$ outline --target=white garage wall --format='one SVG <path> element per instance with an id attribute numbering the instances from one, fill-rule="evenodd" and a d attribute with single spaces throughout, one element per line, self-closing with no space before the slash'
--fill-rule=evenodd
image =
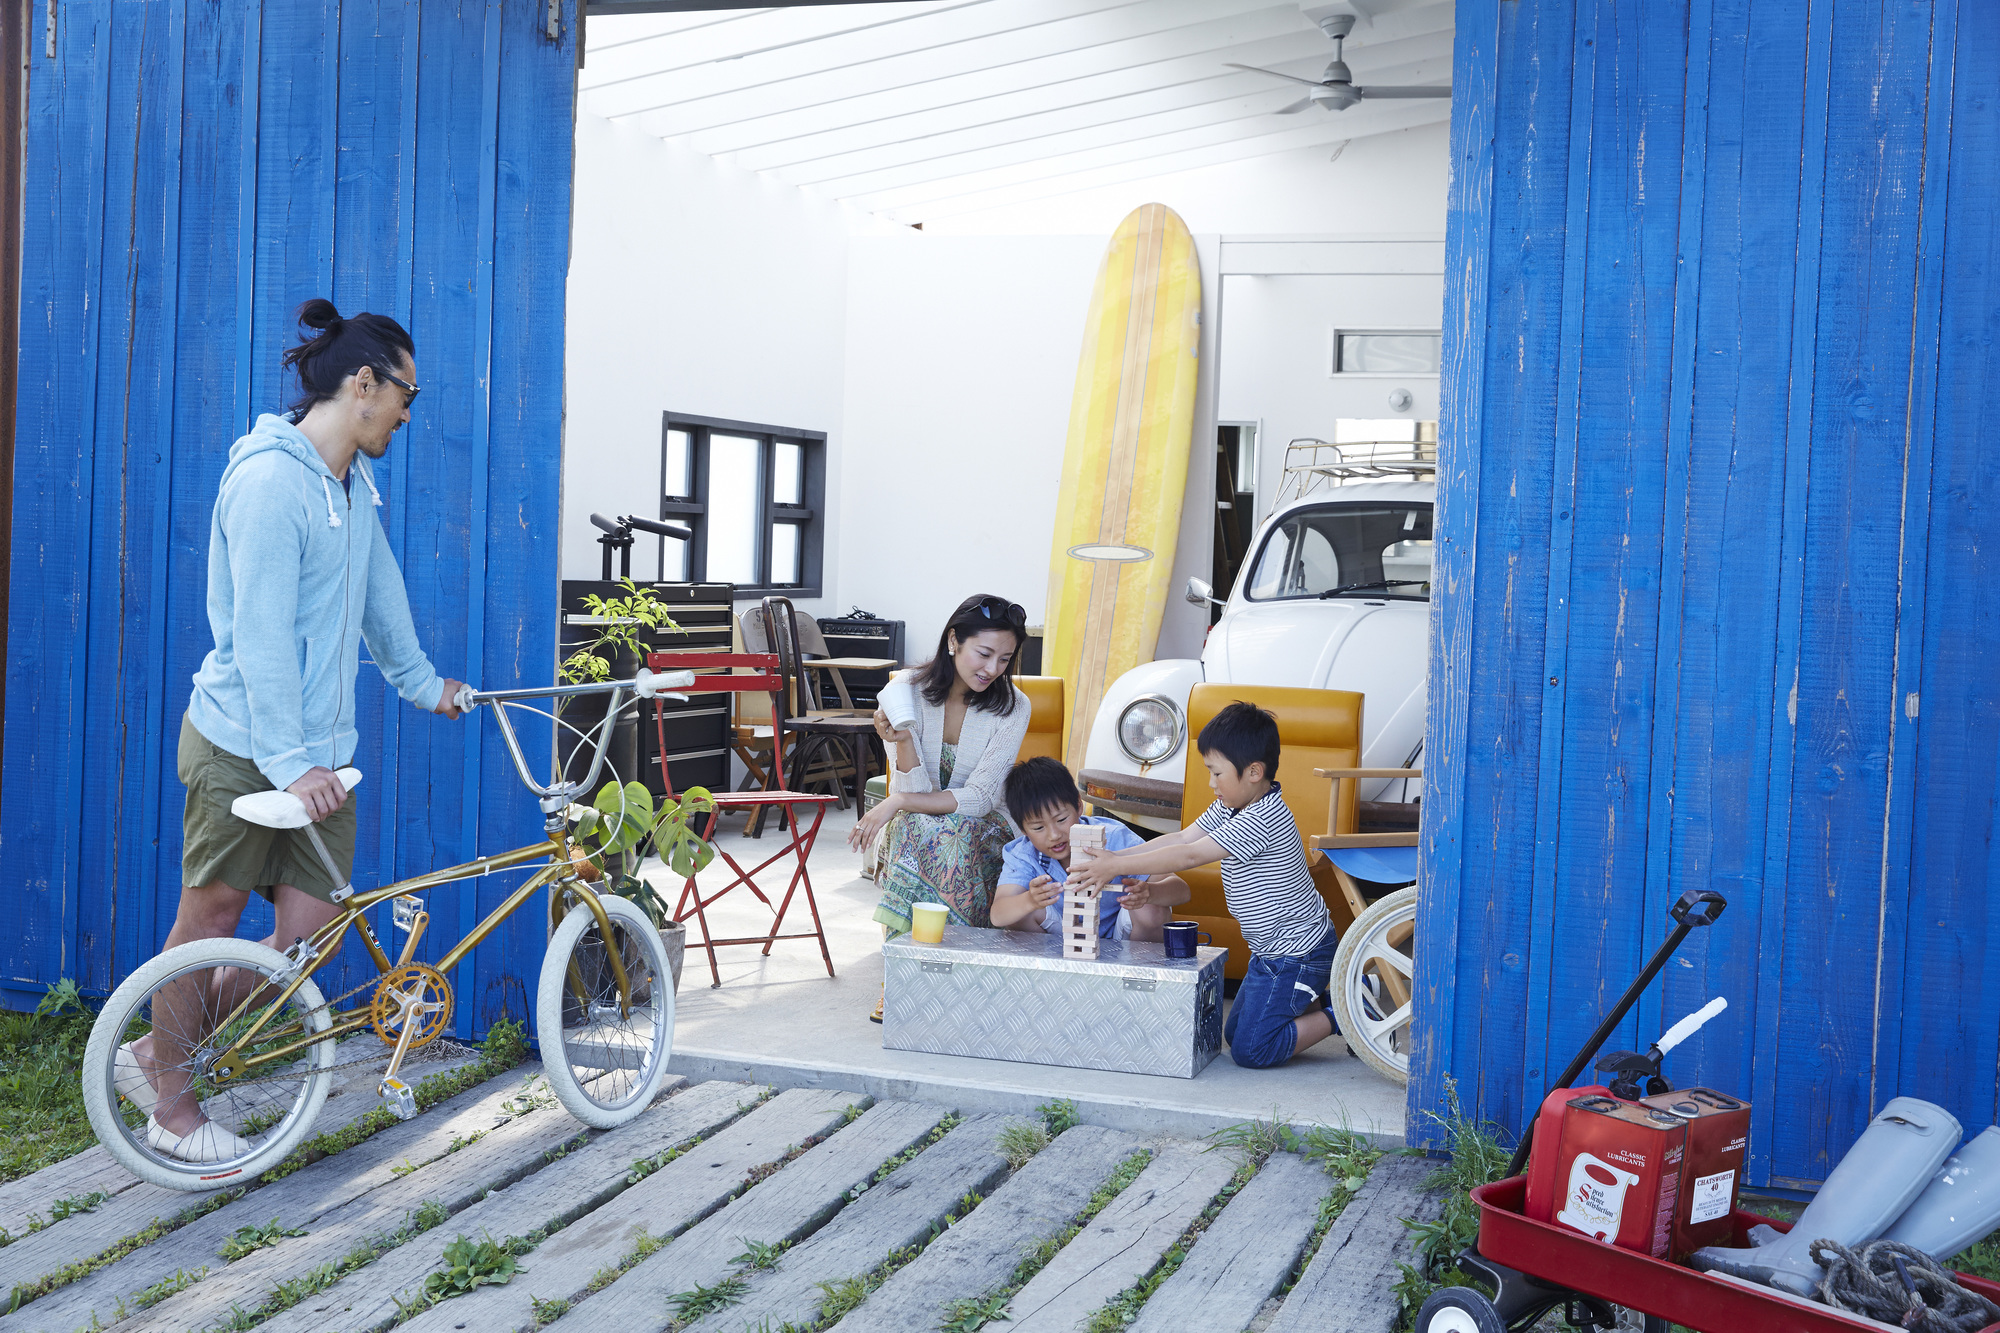
<path id="1" fill-rule="evenodd" d="M 577 119 L 575 201 L 568 303 L 562 553 L 563 577 L 596 578 L 602 560 L 589 512 L 657 514 L 664 410 L 828 432 L 828 495 L 839 495 L 845 365 L 848 246 L 851 234 L 886 228 L 865 215 L 626 126 L 583 113 Z M 826 587 L 837 588 L 843 508 L 829 504 L 825 552 Z M 644 538 L 634 550 L 634 577 L 658 577 L 658 543 Z M 819 615 L 833 598 L 799 603 Z"/>

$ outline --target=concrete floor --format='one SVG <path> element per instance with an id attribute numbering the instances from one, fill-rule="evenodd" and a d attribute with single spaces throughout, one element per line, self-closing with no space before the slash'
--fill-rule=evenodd
<path id="1" fill-rule="evenodd" d="M 855 813 L 830 808 L 809 864 L 836 974 L 830 979 L 813 939 L 781 941 L 766 959 L 755 944 L 717 950 L 721 985 L 711 989 L 707 955 L 690 943 L 678 1000 L 673 1071 L 694 1079 L 748 1079 L 784 1086 L 840 1086 L 883 1096 L 949 1101 L 962 1110 L 1024 1111 L 1052 1098 L 1074 1099 L 1088 1123 L 1151 1132 L 1198 1134 L 1250 1119 L 1350 1127 L 1389 1145 L 1403 1142 L 1405 1090 L 1374 1074 L 1335 1037 L 1272 1071 L 1239 1069 L 1224 1052 L 1194 1079 L 1117 1073 L 882 1049 L 882 1027 L 868 1020 L 882 983 L 881 928 L 872 920 L 875 886 L 860 877 L 860 857 L 846 846 Z M 740 887 L 708 911 L 717 939 L 768 932 L 771 912 Z M 777 851 L 782 837 L 773 828 L 760 841 L 743 837 L 734 818 L 716 841 L 747 867 Z M 700 878 L 711 893 L 731 877 L 720 857 Z M 802 894 L 787 917 L 785 930 L 811 929 Z M 758 878 L 775 903 L 785 882 L 775 865 Z M 671 880 L 655 861 L 645 868 L 656 886 Z"/>

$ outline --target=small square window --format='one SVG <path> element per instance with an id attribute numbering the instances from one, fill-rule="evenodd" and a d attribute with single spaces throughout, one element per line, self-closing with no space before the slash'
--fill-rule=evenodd
<path id="1" fill-rule="evenodd" d="M 663 494 L 670 498 L 687 498 L 693 495 L 691 466 L 692 452 L 689 431 L 670 428 L 666 433 L 663 479 Z"/>
<path id="2" fill-rule="evenodd" d="M 803 503 L 804 485 L 803 447 L 796 442 L 780 441 L 775 443 L 773 452 L 772 497 L 773 504 L 795 506 Z"/>
<path id="3" fill-rule="evenodd" d="M 800 584 L 801 526 L 796 523 L 780 523 L 773 524 L 771 566 L 768 582 L 773 585 L 794 586 Z"/>

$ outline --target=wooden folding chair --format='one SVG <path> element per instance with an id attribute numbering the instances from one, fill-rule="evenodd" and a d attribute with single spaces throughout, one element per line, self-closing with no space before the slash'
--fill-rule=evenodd
<path id="1" fill-rule="evenodd" d="M 677 923 L 693 918 L 702 930 L 697 946 L 707 951 L 714 988 L 721 984 L 715 949 L 734 945 L 761 944 L 765 957 L 780 939 L 817 939 L 829 977 L 835 974 L 807 863 L 832 795 L 796 792 L 785 789 L 783 746 L 774 744 L 767 784 L 764 790 L 712 793 L 716 806 L 699 832 L 711 844 L 723 814 L 749 810 L 759 825 L 764 811 L 778 807 L 789 836 L 769 857 L 747 870 L 723 847 L 716 846 L 717 857 L 735 873 L 732 881 L 705 896 L 692 875 L 687 878 L 673 915 Z M 777 700 L 787 682 L 776 670 L 780 660 L 773 654 L 671 651 L 647 654 L 647 665 L 654 671 L 696 670 L 696 684 L 678 693 L 763 693 Z M 771 928 L 764 936 L 714 939 L 706 920 L 705 909 L 741 885 L 774 913 Z M 788 856 L 796 860 L 781 901 L 774 906 L 755 877 Z M 781 933 L 794 898 L 801 889 L 814 924 L 810 932 Z M 664 705 L 655 703 L 655 717 L 662 755 L 666 754 Z M 670 799 L 676 790 L 662 760 L 662 782 Z M 800 820 L 799 806 L 812 807 L 810 823 Z M 755 674 L 735 674 L 736 668 L 751 668 Z"/>
<path id="2" fill-rule="evenodd" d="M 1394 885 L 1414 884 L 1418 876 L 1419 830 L 1365 833 L 1359 831 L 1358 782 L 1375 779 L 1421 779 L 1421 768 L 1343 768 L 1314 769 L 1315 776 L 1331 780 L 1327 833 L 1311 836 L 1308 845 L 1324 853 L 1342 892 L 1358 920 L 1369 904 L 1356 881 Z M 1395 1009 L 1411 1001 L 1408 981 L 1395 968 L 1383 967 L 1376 971 Z"/>

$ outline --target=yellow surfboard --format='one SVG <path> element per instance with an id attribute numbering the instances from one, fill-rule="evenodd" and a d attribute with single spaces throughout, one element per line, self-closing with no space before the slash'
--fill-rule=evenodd
<path id="1" fill-rule="evenodd" d="M 1162 204 L 1146 204 L 1129 215 L 1116 230 L 1099 271 L 1087 319 L 1069 424 L 1052 550 L 1043 669 L 1069 681 L 1065 762 L 1080 770 L 1093 721 L 1106 687 L 1126 671 L 1152 658 L 1169 589 L 1190 456 L 1201 319 L 1201 275 L 1191 235 L 1179 216 Z"/>

